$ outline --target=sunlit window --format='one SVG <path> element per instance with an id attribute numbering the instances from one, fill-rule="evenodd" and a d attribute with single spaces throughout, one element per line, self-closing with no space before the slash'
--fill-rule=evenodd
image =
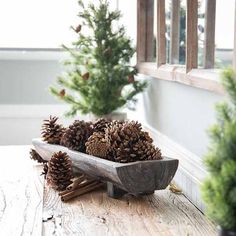
<path id="1" fill-rule="evenodd" d="M 76 36 L 69 26 L 79 24 L 79 18 L 76 16 L 79 10 L 78 5 L 76 0 L 4 0 L 0 0 L 0 27 L 1 31 L 0 44 L 0 48 L 59 48 L 63 42 L 63 44 L 69 44 Z M 121 23 L 125 25 L 127 29 L 127 33 L 134 39 L 136 38 L 136 0 L 127 1 L 125 0 L 109 0 L 111 9 L 115 9 L 119 8 L 122 12 L 123 16 Z M 98 0 L 92 1 L 96 3 Z"/>

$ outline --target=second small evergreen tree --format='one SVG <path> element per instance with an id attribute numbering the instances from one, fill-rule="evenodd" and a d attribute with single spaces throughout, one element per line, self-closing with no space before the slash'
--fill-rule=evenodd
<path id="1" fill-rule="evenodd" d="M 229 102 L 218 105 L 217 108 L 218 113 L 217 117 L 218 123 L 211 128 L 210 133 L 211 140 L 212 140 L 210 148 L 205 160 L 206 165 L 210 174 L 207 180 L 205 180 L 202 190 L 204 200 L 207 205 L 207 211 L 210 217 L 214 220 L 225 230 L 236 231 L 236 73 L 232 69 L 224 70 L 223 77 L 223 85 L 230 98 Z"/>

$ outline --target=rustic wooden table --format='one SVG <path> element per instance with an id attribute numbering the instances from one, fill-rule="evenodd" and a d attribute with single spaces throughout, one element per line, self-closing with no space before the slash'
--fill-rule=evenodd
<path id="1" fill-rule="evenodd" d="M 173 194 L 169 190 L 157 191 L 152 195 L 139 198 L 135 198 L 131 196 L 126 196 L 119 200 L 112 199 L 107 197 L 105 191 L 100 190 L 80 197 L 68 203 L 62 203 L 59 198 L 57 193 L 45 186 L 43 177 L 39 175 L 42 171 L 42 166 L 35 163 L 29 159 L 29 146 L 0 146 L 0 156 L 1 160 L 0 169 L 0 235 L 3 236 L 33 235 L 37 236 L 44 235 L 84 235 L 93 236 L 118 235 L 131 236 L 161 235 L 165 236 L 174 235 L 197 235 L 201 236 L 216 235 L 215 226 L 182 195 Z"/>

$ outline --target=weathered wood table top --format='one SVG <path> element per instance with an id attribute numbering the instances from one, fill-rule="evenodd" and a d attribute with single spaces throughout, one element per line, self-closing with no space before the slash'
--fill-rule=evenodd
<path id="1" fill-rule="evenodd" d="M 182 195 L 176 195 L 168 190 L 156 191 L 153 195 L 137 198 L 130 196 L 126 196 L 119 200 L 112 199 L 107 197 L 105 191 L 101 190 L 81 196 L 68 203 L 62 203 L 59 198 L 57 193 L 46 186 L 43 177 L 39 175 L 42 171 L 42 166 L 33 162 L 29 158 L 29 154 L 30 146 L 0 146 L 0 156 L 1 160 L 0 169 L 0 236 L 37 235 L 35 236 L 45 235 L 49 236 L 54 235 L 84 235 L 93 236 L 118 235 L 131 236 L 161 235 L 165 236 L 174 235 L 197 235 L 201 236 L 216 235 L 215 226 Z"/>

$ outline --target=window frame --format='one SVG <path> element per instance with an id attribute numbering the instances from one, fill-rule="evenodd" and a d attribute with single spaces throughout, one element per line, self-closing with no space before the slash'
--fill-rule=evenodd
<path id="1" fill-rule="evenodd" d="M 213 91 L 217 93 L 224 94 L 224 91 L 219 79 L 220 75 L 220 70 L 214 68 L 215 48 L 215 22 L 216 0 L 206 0 L 206 8 L 205 29 L 208 29 L 205 34 L 203 61 L 203 68 L 198 68 L 198 63 L 197 59 L 198 47 L 197 22 L 198 13 L 197 9 L 198 0 L 187 0 L 186 29 L 186 64 L 184 65 L 166 63 L 166 45 L 165 32 L 166 28 L 165 23 L 165 0 L 157 0 L 157 29 L 156 52 L 156 62 L 147 62 L 150 57 L 150 48 L 153 44 L 152 39 L 153 41 L 153 15 L 149 12 L 153 12 L 154 0 L 137 0 L 137 68 L 139 73 L 156 78 L 176 82 L 187 85 L 207 90 Z M 236 2 L 235 4 L 235 24 L 233 63 L 232 67 L 236 68 Z M 178 32 L 178 24 L 174 24 L 172 30 L 175 33 L 171 33 L 171 39 L 173 39 Z M 176 7 L 179 7 L 179 0 L 174 0 L 175 4 L 175 12 L 171 12 L 172 16 L 178 17 Z M 170 57 L 176 57 L 176 44 L 171 43 L 173 52 Z M 173 62 L 174 58 L 169 59 Z M 173 25 L 174 20 L 172 22 Z"/>

